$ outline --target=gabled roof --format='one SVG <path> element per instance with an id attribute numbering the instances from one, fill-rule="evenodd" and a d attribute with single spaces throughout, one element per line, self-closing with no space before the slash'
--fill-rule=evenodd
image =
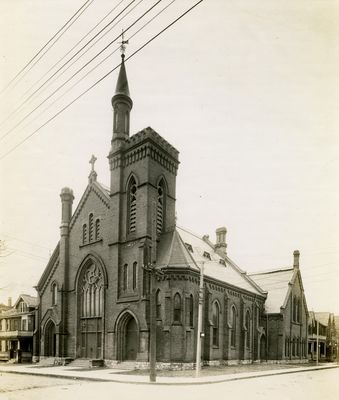
<path id="1" fill-rule="evenodd" d="M 285 268 L 287 269 L 282 269 L 263 272 L 255 273 L 251 273 L 250 276 L 256 283 L 268 293 L 267 298 L 265 305 L 266 311 L 268 313 L 280 313 L 280 309 L 285 306 L 290 292 L 290 287 L 294 282 L 296 278 L 297 274 L 297 268 Z"/>
<path id="2" fill-rule="evenodd" d="M 178 268 L 188 268 L 199 272 L 202 262 L 204 262 L 204 275 L 225 283 L 242 289 L 255 294 L 265 296 L 264 291 L 259 288 L 255 283 L 229 259 L 226 255 L 222 256 L 215 251 L 213 246 L 198 236 L 182 228 L 177 227 L 173 232 L 169 232 L 162 235 L 157 250 L 157 265 L 161 268 L 165 267 Z"/>
<path id="3" fill-rule="evenodd" d="M 95 193 L 97 196 L 108 209 L 109 207 L 110 195 L 109 197 L 110 191 L 108 187 L 107 187 L 103 184 L 96 181 L 92 181 L 87 187 L 84 192 L 78 204 L 78 205 L 73 214 L 70 223 L 70 228 L 72 228 L 84 205 L 91 192 Z"/>
<path id="4" fill-rule="evenodd" d="M 16 307 L 22 299 L 27 305 L 29 306 L 27 307 L 36 307 L 38 304 L 38 298 L 30 295 L 25 294 L 21 294 L 18 298 L 13 307 L 16 308 Z"/>
<path id="5" fill-rule="evenodd" d="M 331 315 L 331 313 L 329 312 L 314 312 L 315 316 L 316 321 L 317 320 L 323 325 L 327 327 L 329 323 L 329 319 Z"/>

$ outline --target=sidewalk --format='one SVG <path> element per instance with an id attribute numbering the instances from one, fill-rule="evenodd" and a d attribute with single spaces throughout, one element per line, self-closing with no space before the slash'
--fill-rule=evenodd
<path id="1" fill-rule="evenodd" d="M 103 368 L 81 369 L 69 366 L 39 367 L 31 364 L 27 365 L 4 364 L 0 366 L 0 373 L 13 373 L 35 375 L 50 377 L 109 382 L 136 384 L 150 384 L 148 375 L 131 374 L 130 371 L 117 369 Z M 299 372 L 321 370 L 339 367 L 339 365 L 332 363 L 315 366 L 286 366 L 286 368 L 274 369 L 275 368 L 263 371 L 240 372 L 236 373 L 213 375 L 196 377 L 178 376 L 171 377 L 163 376 L 158 376 L 156 384 L 169 385 L 181 385 L 208 384 L 261 377 L 276 375 L 295 373 Z"/>

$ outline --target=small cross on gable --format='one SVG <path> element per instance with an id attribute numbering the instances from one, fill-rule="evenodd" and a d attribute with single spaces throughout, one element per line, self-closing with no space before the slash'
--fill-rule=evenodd
<path id="1" fill-rule="evenodd" d="M 91 165 L 91 170 L 93 173 L 94 169 L 94 165 L 97 160 L 97 159 L 93 154 L 89 162 Z"/>

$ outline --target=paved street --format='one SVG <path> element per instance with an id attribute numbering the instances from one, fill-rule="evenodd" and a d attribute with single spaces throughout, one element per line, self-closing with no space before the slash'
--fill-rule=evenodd
<path id="1" fill-rule="evenodd" d="M 234 396 L 239 399 L 245 399 L 250 395 L 252 400 L 272 399 L 277 400 L 316 400 L 320 399 L 335 400 L 339 399 L 339 368 L 325 370 L 301 372 L 265 377 L 261 377 L 220 383 L 196 385 L 174 386 L 166 386 L 158 385 L 104 382 L 90 382 L 73 380 L 2 373 L 0 377 L 0 399 L 13 400 L 26 399 L 43 400 L 73 400 L 77 397 L 83 400 L 98 399 L 105 397 L 128 400 L 144 399 L 151 400 L 173 400 L 173 398 L 192 400 L 208 399 L 218 395 L 222 398 Z"/>

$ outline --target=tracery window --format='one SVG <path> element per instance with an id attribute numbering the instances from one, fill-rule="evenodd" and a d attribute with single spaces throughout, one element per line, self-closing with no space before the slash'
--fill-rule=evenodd
<path id="1" fill-rule="evenodd" d="M 136 231 L 136 223 L 137 201 L 137 187 L 136 182 L 133 176 L 132 176 L 129 183 L 128 188 L 128 232 L 132 233 Z"/>
<path id="2" fill-rule="evenodd" d="M 87 268 L 83 276 L 82 282 L 82 286 L 81 313 L 82 317 L 97 317 L 102 315 L 103 311 L 103 297 L 104 283 L 102 274 L 99 268 L 96 264 L 90 264 Z"/>
<path id="3" fill-rule="evenodd" d="M 173 314 L 173 319 L 174 323 L 181 323 L 181 298 L 179 294 L 180 293 L 176 293 L 174 297 Z"/>
<path id="4" fill-rule="evenodd" d="M 231 346 L 234 347 L 236 346 L 236 317 L 236 310 L 234 306 L 232 306 L 231 311 Z"/>
<path id="5" fill-rule="evenodd" d="M 212 340 L 213 346 L 218 347 L 219 345 L 219 306 L 216 300 L 213 304 L 212 309 L 212 322 L 213 326 L 212 330 L 213 330 Z"/>
<path id="6" fill-rule="evenodd" d="M 158 185 L 157 190 L 157 234 L 161 234 L 164 229 L 165 211 L 165 183 L 163 179 L 161 179 Z"/>

